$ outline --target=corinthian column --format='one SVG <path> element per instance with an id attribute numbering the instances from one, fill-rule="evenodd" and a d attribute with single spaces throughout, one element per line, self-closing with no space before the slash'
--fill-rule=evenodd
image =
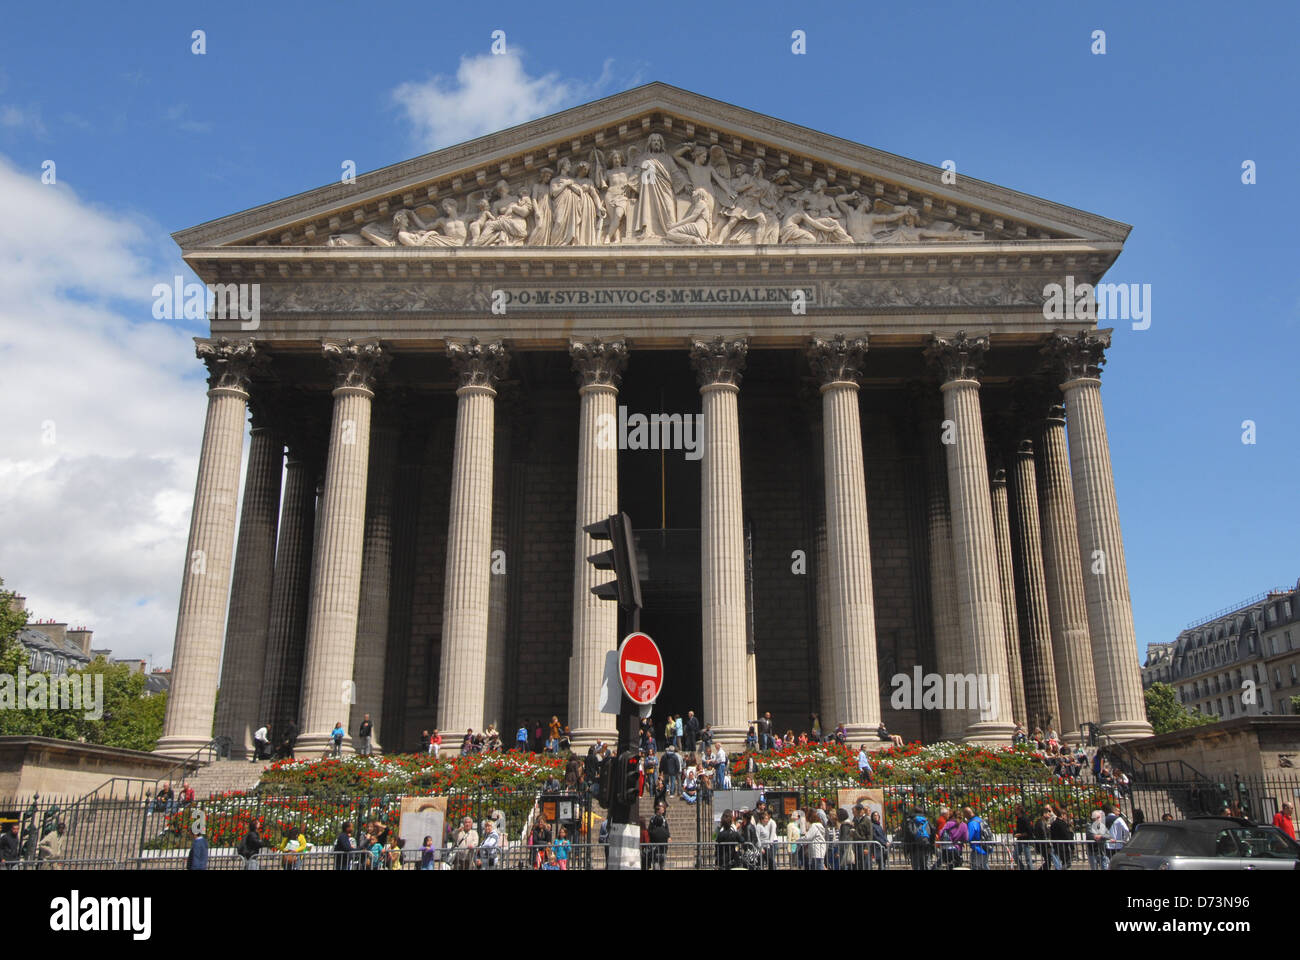
<path id="1" fill-rule="evenodd" d="M 347 725 L 355 694 L 353 674 L 357 632 L 365 526 L 371 414 L 374 381 L 390 361 L 377 340 L 322 340 L 323 353 L 334 369 L 336 383 L 324 485 L 320 503 L 317 540 L 312 571 L 301 706 L 302 734 L 297 744 L 308 756 L 324 749 L 336 722 L 343 722 L 350 735 L 356 731 Z M 351 750 L 351 739 L 345 739 L 346 749 Z"/>
<path id="2" fill-rule="evenodd" d="M 1008 675 L 1011 699 L 1012 719 L 1023 720 L 1026 715 L 1026 697 L 1022 673 L 1011 541 L 1006 470 L 999 468 L 994 471 L 990 488 L 999 572 Z"/>
<path id="3" fill-rule="evenodd" d="M 253 749 L 252 733 L 269 718 L 262 715 L 262 677 L 266 658 L 284 447 L 281 439 L 267 423 L 266 399 L 253 402 L 252 430 L 236 552 L 216 724 L 217 736 L 230 736 L 232 757 L 246 757 Z"/>
<path id="4" fill-rule="evenodd" d="M 627 356 L 625 341 L 571 340 L 570 351 L 578 378 L 580 400 L 573 601 L 573 637 L 569 671 L 569 718 L 574 746 L 582 748 L 600 739 L 613 743 L 616 736 L 616 717 L 598 711 L 606 653 L 618 647 L 618 606 L 593 595 L 591 589 L 607 577 L 586 561 L 588 556 L 602 550 L 582 528 L 618 512 L 617 439 L 617 393 Z"/>
<path id="5" fill-rule="evenodd" d="M 1033 447 L 1031 441 L 1020 442 L 1012 477 L 1012 499 L 1014 506 L 1012 521 L 1014 566 L 1017 576 L 1019 638 L 1022 652 L 1026 710 L 1021 716 L 1030 732 L 1037 726 L 1045 726 L 1062 715 L 1058 708 L 1058 690 L 1054 664 L 1049 595 L 1045 581 Z"/>
<path id="6" fill-rule="evenodd" d="M 840 335 L 825 341 L 814 337 L 807 353 L 822 394 L 826 521 L 828 551 L 834 717 L 826 719 L 845 724 L 850 739 L 859 740 L 874 732 L 881 721 L 868 521 L 858 396 L 861 365 L 867 348 L 866 337 L 848 339 Z"/>
<path id="7" fill-rule="evenodd" d="M 494 382 L 502 377 L 509 359 L 501 342 L 480 343 L 474 338 L 466 343 L 448 343 L 448 354 L 459 381 L 457 417 L 450 498 L 439 682 L 438 725 L 446 737 L 462 736 L 462 730 L 483 728 L 490 591 L 495 397 Z"/>
<path id="8" fill-rule="evenodd" d="M 701 534 L 704 721 L 712 725 L 717 740 L 730 744 L 742 742 L 747 728 L 747 666 L 743 515 L 739 438 L 738 407 L 739 383 L 747 352 L 747 340 L 717 338 L 711 341 L 693 341 L 691 359 L 700 384 L 703 412 L 701 499 Z"/>
<path id="9" fill-rule="evenodd" d="M 366 713 L 372 720 L 372 750 L 382 752 L 384 687 L 389 633 L 390 581 L 392 559 L 393 505 L 398 429 L 393 406 L 380 403 L 371 433 L 359 608 L 353 669 L 355 703 L 352 713 L 352 727 L 358 727 Z"/>
<path id="10" fill-rule="evenodd" d="M 1103 732 L 1122 741 L 1152 734 L 1146 718 L 1127 573 L 1104 416 L 1100 396 L 1100 373 L 1111 338 L 1111 330 L 1053 336 L 1046 349 L 1064 367 L 1065 381 L 1060 385 L 1065 397 L 1072 483 L 1076 500 L 1078 532 L 1097 691 L 1100 720 Z"/>
<path id="11" fill-rule="evenodd" d="M 209 368 L 208 408 L 200 457 L 172 659 L 172 678 L 163 732 L 155 750 L 169 755 L 187 755 L 207 743 L 212 738 L 218 671 L 227 607 L 249 377 L 257 354 L 253 339 L 230 341 L 224 338 L 213 340 L 196 339 L 196 354 Z"/>
<path id="12" fill-rule="evenodd" d="M 962 737 L 969 742 L 1008 742 L 1013 732 L 996 542 L 994 534 L 979 394 L 978 369 L 988 345 L 987 337 L 969 338 L 961 331 L 951 339 L 935 337 L 926 353 L 943 372 L 944 411 L 953 442 L 947 445 L 947 463 L 959 621 L 964 646 L 968 649 L 967 665 L 974 668 L 977 708 Z"/>
<path id="13" fill-rule="evenodd" d="M 1054 686 L 1059 707 L 1059 732 L 1063 735 L 1078 733 L 1081 723 L 1098 720 L 1098 705 L 1087 607 L 1082 570 L 1063 407 L 1055 403 L 1041 425 L 1039 463 L 1042 479 L 1038 494 L 1041 517 L 1043 571 L 1051 628 L 1051 647 L 1054 666 Z"/>

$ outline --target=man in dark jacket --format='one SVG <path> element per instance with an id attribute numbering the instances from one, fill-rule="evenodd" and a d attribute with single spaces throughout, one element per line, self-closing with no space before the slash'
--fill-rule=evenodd
<path id="1" fill-rule="evenodd" d="M 856 803 L 853 808 L 852 833 L 853 831 L 855 869 L 862 870 L 867 868 L 866 864 L 868 851 L 867 842 L 874 839 L 871 822 L 865 807 L 862 803 Z"/>
<path id="2" fill-rule="evenodd" d="M 650 841 L 653 845 L 648 860 L 649 868 L 663 870 L 666 862 L 666 851 L 670 836 L 670 831 L 666 815 L 666 805 L 661 802 L 656 804 L 656 811 L 649 821 L 647 830 Z"/>
<path id="3" fill-rule="evenodd" d="M 248 831 L 238 847 L 238 855 L 245 860 L 245 870 L 259 870 L 258 856 L 262 845 L 256 822 L 252 821 L 249 825 Z"/>
<path id="4" fill-rule="evenodd" d="M 700 721 L 695 715 L 693 711 L 689 711 L 683 727 L 684 743 L 684 749 L 689 753 L 695 752 L 697 745 L 699 732 L 701 728 Z"/>
<path id="5" fill-rule="evenodd" d="M 670 796 L 679 793 L 680 787 L 681 763 L 680 758 L 673 746 L 669 745 L 665 754 L 660 763 L 660 771 L 666 782 L 667 792 Z"/>
<path id="6" fill-rule="evenodd" d="M 1059 842 L 1054 845 L 1061 869 L 1070 869 L 1073 857 L 1073 843 L 1060 841 L 1074 841 L 1074 836 L 1071 823 L 1068 817 L 1057 815 L 1052 823 L 1051 832 L 1051 839 Z"/>
<path id="7" fill-rule="evenodd" d="M 344 822 L 334 846 L 335 854 L 335 870 L 347 870 L 352 868 L 352 854 L 355 848 L 352 838 L 352 822 Z"/>
<path id="8" fill-rule="evenodd" d="M 18 822 L 14 820 L 0 837 L 0 861 L 4 864 L 6 869 L 10 868 L 12 864 L 21 859 L 21 842 Z"/>

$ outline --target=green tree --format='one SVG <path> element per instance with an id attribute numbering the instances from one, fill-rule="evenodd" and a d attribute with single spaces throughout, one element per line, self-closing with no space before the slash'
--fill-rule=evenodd
<path id="1" fill-rule="evenodd" d="M 1147 718 L 1156 734 L 1160 734 L 1215 722 L 1217 718 L 1190 711 L 1181 704 L 1173 687 L 1168 684 L 1156 682 L 1145 691 L 1145 707 Z"/>
<path id="2" fill-rule="evenodd" d="M 1300 696 L 1292 696 L 1290 699 L 1291 711 L 1292 715 L 1300 715 Z"/>

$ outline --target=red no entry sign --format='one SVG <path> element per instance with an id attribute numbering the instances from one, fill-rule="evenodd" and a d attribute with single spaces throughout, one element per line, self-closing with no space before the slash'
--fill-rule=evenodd
<path id="1" fill-rule="evenodd" d="M 647 634 L 637 632 L 628 635 L 622 642 L 618 651 L 619 674 L 625 693 L 635 703 L 645 705 L 654 703 L 662 687 L 663 669 L 662 657 L 656 644 Z"/>

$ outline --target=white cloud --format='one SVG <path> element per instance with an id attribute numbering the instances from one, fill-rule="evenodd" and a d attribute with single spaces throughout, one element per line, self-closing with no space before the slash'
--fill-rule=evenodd
<path id="1" fill-rule="evenodd" d="M 153 654 L 160 665 L 169 662 L 205 404 L 201 367 L 194 357 L 191 337 L 203 331 L 151 320 L 152 286 L 181 272 L 162 232 L 154 225 L 88 204 L 65 184 L 42 185 L 38 173 L 20 171 L 0 155 L 0 194 L 6 198 L 7 216 L 0 221 L 0 406 L 5 412 L 0 440 L 0 570 L 8 587 L 26 596 L 34 616 L 84 624 L 95 630 L 95 643 L 125 657 Z"/>
<path id="2" fill-rule="evenodd" d="M 589 83 L 560 77 L 554 73 L 532 78 L 525 70 L 520 52 L 516 49 L 501 55 L 484 54 L 461 59 L 455 78 L 435 76 L 423 82 L 405 82 L 393 90 L 393 98 L 404 110 L 414 129 L 416 141 L 425 149 L 434 150 L 506 128 L 598 96 L 609 85 L 611 61 L 606 61 L 600 77 Z"/>

